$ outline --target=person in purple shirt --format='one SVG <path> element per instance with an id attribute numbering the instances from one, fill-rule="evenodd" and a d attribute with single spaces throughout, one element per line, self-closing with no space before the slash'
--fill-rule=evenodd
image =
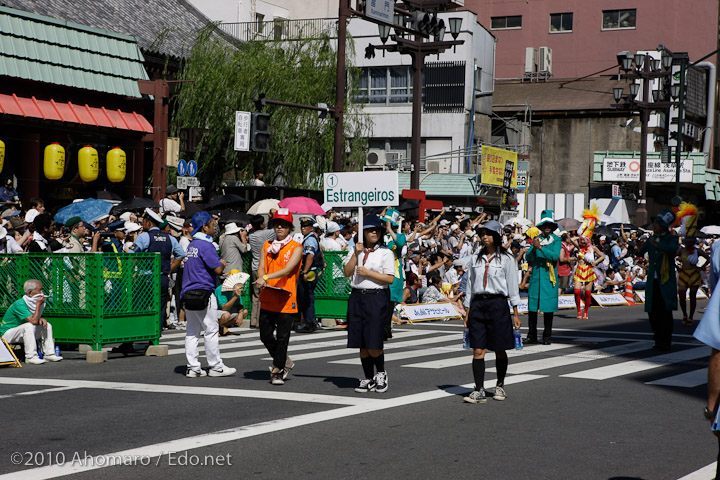
<path id="1" fill-rule="evenodd" d="M 216 232 L 216 222 L 209 213 L 203 211 L 195 214 L 191 221 L 193 229 L 192 235 L 193 239 L 188 246 L 184 266 L 183 285 L 180 296 L 186 312 L 186 327 L 185 347 L 187 362 L 186 378 L 194 378 L 208 375 L 214 377 L 233 375 L 237 369 L 225 366 L 220 358 L 217 315 L 218 306 L 216 297 L 212 294 L 216 287 L 217 276 L 223 272 L 225 261 L 220 259 L 211 239 Z M 207 374 L 201 367 L 198 348 L 200 334 L 204 329 L 205 351 L 210 370 Z"/>

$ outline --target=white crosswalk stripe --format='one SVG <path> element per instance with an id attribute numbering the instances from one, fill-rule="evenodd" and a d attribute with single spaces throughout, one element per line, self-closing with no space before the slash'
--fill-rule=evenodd
<path id="1" fill-rule="evenodd" d="M 659 354 L 651 349 L 652 340 L 639 340 L 636 336 L 620 337 L 584 336 L 594 332 L 575 331 L 576 335 L 564 335 L 561 342 L 550 345 L 530 345 L 520 350 L 508 350 L 509 359 L 508 376 L 516 376 L 540 372 L 539 379 L 553 374 L 552 369 L 566 369 L 554 374 L 560 377 L 593 380 L 603 380 L 633 375 L 663 367 L 658 376 L 667 373 L 664 377 L 646 381 L 647 385 L 683 388 L 694 388 L 707 384 L 707 368 L 696 368 L 687 372 L 688 361 L 703 367 L 703 358 L 709 356 L 710 348 L 689 342 L 676 342 L 675 352 Z M 461 331 L 454 332 L 444 329 L 414 328 L 402 328 L 394 330 L 394 338 L 385 344 L 385 362 L 392 362 L 396 366 L 418 369 L 439 370 L 449 368 L 469 368 L 472 352 L 461 347 Z M 320 332 L 310 335 L 292 335 L 288 352 L 295 361 L 324 360 L 331 365 L 360 365 L 356 349 L 346 349 L 346 330 Z M 270 359 L 256 331 L 241 329 L 242 336 L 220 337 L 222 359 L 258 357 L 262 362 Z M 184 333 L 180 332 L 163 336 L 163 344 L 180 347 L 170 349 L 170 355 L 184 355 Z M 495 353 L 488 351 L 485 358 L 488 363 L 495 360 Z M 568 368 L 586 366 L 591 367 L 567 373 Z M 489 363 L 487 372 L 496 372 L 494 365 Z M 429 357 L 436 357 L 426 361 L 418 361 Z"/>

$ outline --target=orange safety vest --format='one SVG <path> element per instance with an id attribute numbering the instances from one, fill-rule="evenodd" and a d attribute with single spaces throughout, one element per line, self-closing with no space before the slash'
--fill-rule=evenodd
<path id="1" fill-rule="evenodd" d="M 268 286 L 281 288 L 288 292 L 266 288 L 262 289 L 259 299 L 261 304 L 261 309 L 269 311 L 285 313 L 298 313 L 297 294 L 297 284 L 301 265 L 301 261 L 294 270 L 284 277 L 275 279 L 270 279 L 267 283 Z M 265 274 L 269 275 L 283 269 L 293 256 L 295 249 L 300 248 L 302 249 L 302 245 L 294 240 L 291 240 L 288 244 L 281 248 L 277 255 L 271 255 L 266 251 L 272 242 L 266 241 L 262 247 L 265 260 Z M 259 276 L 262 276 L 262 272 L 258 272 Z"/>

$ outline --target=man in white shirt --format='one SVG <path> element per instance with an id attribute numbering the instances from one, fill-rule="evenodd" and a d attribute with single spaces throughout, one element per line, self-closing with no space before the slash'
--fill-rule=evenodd
<path id="1" fill-rule="evenodd" d="M 338 223 L 332 221 L 328 221 L 327 224 L 326 232 L 325 236 L 322 240 L 321 244 L 324 250 L 329 251 L 339 251 L 343 250 L 341 245 L 338 241 L 337 238 L 341 229 Z"/>
<path id="2" fill-rule="evenodd" d="M 179 192 L 175 185 L 171 185 L 166 188 L 166 197 L 160 200 L 160 216 L 167 212 L 178 213 L 185 211 L 184 196 L 184 192 Z"/>

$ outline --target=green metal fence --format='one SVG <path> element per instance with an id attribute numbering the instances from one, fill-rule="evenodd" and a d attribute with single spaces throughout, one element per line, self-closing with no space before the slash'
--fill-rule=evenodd
<path id="1" fill-rule="evenodd" d="M 42 281 L 44 292 L 48 297 L 43 316 L 52 324 L 55 341 L 61 343 L 88 343 L 97 351 L 105 344 L 135 341 L 150 341 L 156 345 L 160 336 L 160 256 L 156 253 L 115 254 L 111 253 L 83 253 L 79 254 L 44 254 L 0 255 L 0 316 L 4 314 L 13 302 L 23 296 L 23 284 L 28 278 Z"/>

